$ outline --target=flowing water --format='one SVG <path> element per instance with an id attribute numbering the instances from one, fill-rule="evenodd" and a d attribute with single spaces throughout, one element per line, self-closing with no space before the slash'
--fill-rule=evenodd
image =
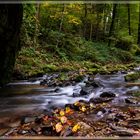
<path id="1" fill-rule="evenodd" d="M 117 74 L 109 75 L 103 75 L 97 74 L 94 79 L 100 86 L 92 90 L 94 91 L 87 95 L 77 97 L 73 97 L 73 93 L 75 92 L 80 93 L 81 88 L 85 86 L 85 81 L 87 81 L 89 77 L 89 76 L 85 77 L 85 79 L 81 82 L 74 85 L 63 87 L 53 87 L 41 86 L 40 83 L 47 75 L 34 79 L 34 81 L 23 80 L 11 83 L 8 84 L 5 88 L 1 88 L 0 91 L 0 118 L 6 117 L 9 118 L 14 116 L 30 114 L 43 111 L 47 109 L 47 110 L 54 107 L 65 106 L 63 105 L 73 103 L 80 100 L 83 100 L 88 101 L 92 98 L 97 98 L 99 97 L 101 93 L 111 91 L 111 92 L 116 94 L 116 96 L 113 101 L 112 99 L 112 104 L 123 105 L 124 103 L 124 99 L 128 97 L 126 93 L 130 91 L 135 91 L 140 90 L 139 86 L 125 87 L 126 83 L 124 80 L 124 75 L 126 75 L 119 72 Z"/>

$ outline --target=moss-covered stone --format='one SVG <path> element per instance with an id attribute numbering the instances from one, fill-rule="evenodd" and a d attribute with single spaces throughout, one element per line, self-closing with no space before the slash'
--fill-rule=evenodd
<path id="1" fill-rule="evenodd" d="M 140 77 L 140 72 L 136 72 L 134 73 L 127 74 L 124 78 L 125 78 L 125 81 L 134 81 L 139 79 Z"/>

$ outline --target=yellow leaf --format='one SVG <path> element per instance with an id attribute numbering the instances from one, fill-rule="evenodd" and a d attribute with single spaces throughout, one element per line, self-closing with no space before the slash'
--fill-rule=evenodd
<path id="1" fill-rule="evenodd" d="M 73 114 L 73 110 L 71 109 L 69 108 L 71 107 L 66 107 L 65 112 L 67 114 Z"/>
<path id="2" fill-rule="evenodd" d="M 65 114 L 66 113 L 62 110 L 59 112 L 60 116 L 64 116 Z"/>
<path id="3" fill-rule="evenodd" d="M 80 101 L 79 103 L 78 101 L 73 104 L 76 106 L 80 106 Z"/>
<path id="4" fill-rule="evenodd" d="M 64 116 L 63 115 L 60 119 L 61 123 L 63 124 L 67 122 L 67 118 Z"/>
<path id="5" fill-rule="evenodd" d="M 80 126 L 77 124 L 72 128 L 72 132 L 78 132 L 76 131 L 80 129 Z"/>
<path id="6" fill-rule="evenodd" d="M 86 108 L 87 107 L 84 106 L 80 107 L 80 110 L 83 112 L 87 111 L 86 110 Z"/>
<path id="7" fill-rule="evenodd" d="M 63 127 L 60 122 L 56 124 L 55 127 L 57 133 L 59 133 L 62 129 Z"/>
<path id="8" fill-rule="evenodd" d="M 90 103 L 90 108 L 94 108 L 94 107 L 93 103 Z"/>

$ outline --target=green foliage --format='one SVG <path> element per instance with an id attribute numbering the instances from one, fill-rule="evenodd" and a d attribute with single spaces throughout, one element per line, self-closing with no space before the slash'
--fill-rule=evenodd
<path id="1" fill-rule="evenodd" d="M 54 4 L 44 3 L 39 5 L 31 4 L 25 4 L 24 7 L 23 23 L 21 33 L 22 44 L 23 48 L 20 53 L 16 63 L 16 67 L 22 71 L 27 75 L 31 75 L 39 72 L 53 72 L 57 71 L 66 72 L 72 70 L 76 70 L 81 68 L 88 70 L 92 73 L 108 73 L 107 70 L 112 71 L 112 66 L 110 69 L 102 66 L 102 65 L 122 63 L 136 62 L 140 62 L 140 48 L 136 45 L 137 41 L 137 36 L 138 14 L 139 12 L 137 4 L 131 5 L 131 36 L 128 35 L 128 16 L 127 9 L 126 5 L 118 5 L 115 22 L 113 34 L 110 38 L 113 44 L 108 47 L 108 35 L 110 28 L 112 18 L 111 14 L 113 6 L 112 4 L 72 4 Z M 114 65 L 114 69 L 117 70 L 125 69 L 125 67 L 115 67 Z"/>
<path id="2" fill-rule="evenodd" d="M 136 46 L 133 45 L 134 41 L 134 40 L 132 36 L 123 36 L 125 37 L 120 37 L 118 38 L 116 43 L 115 46 L 115 47 L 128 51 L 132 49 L 134 49 L 132 48 Z"/>

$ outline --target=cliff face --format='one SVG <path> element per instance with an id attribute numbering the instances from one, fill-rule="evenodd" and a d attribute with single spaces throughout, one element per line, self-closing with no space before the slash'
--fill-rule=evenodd
<path id="1" fill-rule="evenodd" d="M 16 56 L 18 52 L 20 49 L 20 29 L 22 22 L 23 12 L 23 8 L 21 4 L 1 4 L 0 7 L 0 85 L 4 85 L 5 84 L 10 80 L 15 62 Z"/>

